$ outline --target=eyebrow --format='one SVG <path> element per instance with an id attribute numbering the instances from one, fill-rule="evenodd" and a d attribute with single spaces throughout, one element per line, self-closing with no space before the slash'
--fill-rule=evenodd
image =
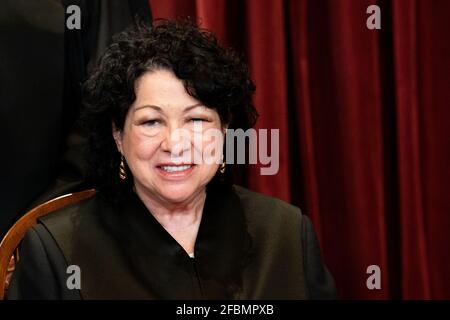
<path id="1" fill-rule="evenodd" d="M 154 105 L 141 105 L 143 106 L 136 107 L 134 111 L 135 112 L 138 110 L 146 108 L 150 108 L 156 110 L 156 111 L 161 113 L 162 112 L 162 108 L 158 106 Z M 204 107 L 204 105 L 200 103 L 196 103 L 198 104 L 191 105 L 184 108 L 183 112 L 187 112 L 191 110 L 192 109 L 199 107 Z"/>

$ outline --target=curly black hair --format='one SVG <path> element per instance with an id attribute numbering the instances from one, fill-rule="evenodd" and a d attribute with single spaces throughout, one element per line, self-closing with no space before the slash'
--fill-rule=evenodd
<path id="1" fill-rule="evenodd" d="M 120 159 L 112 134 L 112 122 L 119 130 L 123 129 L 128 110 L 135 100 L 135 83 L 145 72 L 163 69 L 172 71 L 183 83 L 187 93 L 198 100 L 207 107 L 215 109 L 219 114 L 222 124 L 227 124 L 229 128 L 238 128 L 247 129 L 253 126 L 258 116 L 257 112 L 251 100 L 256 88 L 250 77 L 248 67 L 234 50 L 222 48 L 213 34 L 209 31 L 200 27 L 191 20 L 170 21 L 166 20 L 155 20 L 151 26 L 138 24 L 114 37 L 113 42 L 107 49 L 83 85 L 83 109 L 81 123 L 88 137 L 87 157 L 88 161 L 88 178 L 93 185 L 110 199 L 116 199 L 124 185 L 131 186 L 131 178 L 124 182 L 120 181 L 118 174 Z"/>

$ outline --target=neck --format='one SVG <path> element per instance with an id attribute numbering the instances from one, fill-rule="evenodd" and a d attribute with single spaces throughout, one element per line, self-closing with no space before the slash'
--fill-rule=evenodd
<path id="1" fill-rule="evenodd" d="M 163 227 L 169 230 L 183 229 L 198 226 L 200 222 L 206 197 L 206 190 L 204 189 L 198 192 L 185 201 L 178 203 L 173 203 L 162 200 L 136 186 L 135 191 L 147 208 Z"/>

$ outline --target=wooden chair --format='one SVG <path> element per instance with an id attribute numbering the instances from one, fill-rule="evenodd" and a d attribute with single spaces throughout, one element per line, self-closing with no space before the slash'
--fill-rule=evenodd
<path id="1" fill-rule="evenodd" d="M 18 261 L 19 257 L 18 246 L 29 228 L 36 224 L 39 217 L 43 216 L 62 208 L 93 196 L 97 192 L 93 189 L 64 195 L 48 201 L 36 207 L 29 211 L 23 216 L 12 226 L 4 237 L 0 244 L 0 300 L 4 299 L 9 282 L 9 279 L 13 272 L 15 263 Z"/>

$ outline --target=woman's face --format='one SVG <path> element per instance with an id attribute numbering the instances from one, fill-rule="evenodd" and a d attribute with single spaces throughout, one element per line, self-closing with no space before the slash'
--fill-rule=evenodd
<path id="1" fill-rule="evenodd" d="M 171 71 L 163 70 L 157 70 L 143 74 L 136 83 L 136 100 L 130 108 L 125 121 L 123 131 L 118 131 L 113 127 L 113 133 L 118 149 L 123 155 L 129 168 L 133 175 L 136 191 L 161 203 L 172 204 L 188 203 L 205 190 L 207 184 L 217 172 L 223 148 L 223 129 L 219 115 L 215 110 L 206 107 L 187 93 L 182 83 Z"/>

